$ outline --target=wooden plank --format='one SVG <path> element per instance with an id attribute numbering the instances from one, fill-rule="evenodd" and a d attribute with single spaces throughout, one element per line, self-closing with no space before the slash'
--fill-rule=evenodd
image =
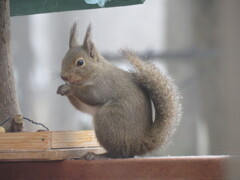
<path id="1" fill-rule="evenodd" d="M 75 160 L 44 162 L 0 162 L 0 169 L 1 179 L 21 179 L 28 180 L 32 179 L 36 180 L 41 179 L 59 179 L 63 180 L 72 179 L 109 179 L 113 180 L 117 179 L 132 180 L 136 179 L 141 180 L 152 180 L 156 179 L 173 180 L 221 180 L 225 179 L 225 173 L 227 157 L 176 157 L 172 158 L 141 159 L 129 159 L 107 160 L 99 160 L 91 161 Z"/>
<path id="2" fill-rule="evenodd" d="M 58 149 L 43 151 L 36 151 L 16 152 L 6 152 L 0 153 L 0 162 L 7 161 L 51 161 L 60 160 L 75 159 L 79 158 L 85 154 L 85 153 L 90 152 L 99 153 L 103 153 L 104 151 L 104 149 L 102 148 L 96 147 L 94 148 L 85 148 L 65 149 Z M 0 178 L 1 180 L 1 176 Z"/>
<path id="3" fill-rule="evenodd" d="M 70 148 L 79 148 L 94 147 L 98 147 L 100 146 L 96 139 L 94 131 L 90 130 L 85 130 L 87 131 L 62 131 L 50 132 L 52 131 L 46 132 L 31 132 L 9 133 L 1 133 L 0 140 L 0 152 L 27 151 L 40 151 L 53 149 Z"/>
<path id="4" fill-rule="evenodd" d="M 99 147 L 100 146 L 96 139 L 94 131 L 90 130 L 86 131 L 67 131 L 45 132 L 32 132 L 10 133 L 1 133 L 0 138 L 0 161 L 13 161 L 13 160 L 17 161 L 22 160 L 29 161 L 38 160 L 36 161 L 49 160 L 62 160 L 67 159 L 78 158 L 84 154 L 89 151 L 97 153 L 103 153 L 104 149 Z"/>
<path id="5" fill-rule="evenodd" d="M 50 133 L 48 132 L 23 132 L 19 133 L 1 133 L 0 136 L 0 152 L 4 152 L 9 151 L 7 152 L 20 151 L 36 151 L 45 150 L 49 149 L 50 135 Z"/>
<path id="6" fill-rule="evenodd" d="M 11 16 L 15 16 L 26 15 L 42 13 L 55 12 L 68 11 L 73 10 L 92 9 L 99 8 L 99 6 L 97 5 L 93 5 L 87 4 L 82 0 L 81 1 L 77 0 L 33 0 L 35 1 L 29 0 L 10 0 L 10 8 Z M 106 7 L 110 7 L 125 6 L 130 5 L 141 4 L 145 1 L 143 0 L 112 0 L 108 2 L 107 2 L 105 6 Z"/>
<path id="7" fill-rule="evenodd" d="M 51 148 L 67 148 L 84 147 L 99 147 L 99 144 L 96 139 L 95 134 L 94 132 L 90 130 L 89 131 L 85 130 L 87 131 L 69 131 L 63 132 L 57 131 L 55 132 L 51 132 L 52 139 Z"/>

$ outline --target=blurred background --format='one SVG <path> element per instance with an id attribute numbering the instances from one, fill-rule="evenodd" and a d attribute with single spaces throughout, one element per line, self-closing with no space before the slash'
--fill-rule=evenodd
<path id="1" fill-rule="evenodd" d="M 180 125 L 170 144 L 166 147 L 149 155 L 208 155 L 227 154 L 235 149 L 228 150 L 226 143 L 238 144 L 238 128 L 235 123 L 239 123 L 239 98 L 238 93 L 240 89 L 238 74 L 240 76 L 238 63 L 239 57 L 239 38 L 235 36 L 239 32 L 239 12 L 235 9 L 240 7 L 238 2 L 230 4 L 223 0 L 219 1 L 215 0 L 146 0 L 143 5 L 123 7 L 54 13 L 15 17 L 11 17 L 12 41 L 12 50 L 15 69 L 15 75 L 17 82 L 17 91 L 21 109 L 24 116 L 47 125 L 52 131 L 65 130 L 71 130 L 92 129 L 91 116 L 77 111 L 68 101 L 66 97 L 62 97 L 56 94 L 57 87 L 64 83 L 59 77 L 62 59 L 68 49 L 69 31 L 74 21 L 80 19 L 80 39 L 83 40 L 87 25 L 91 22 L 93 26 L 93 38 L 98 49 L 109 61 L 124 69 L 128 69 L 127 61 L 123 60 L 117 50 L 122 47 L 132 47 L 144 59 L 148 59 L 157 65 L 161 71 L 168 73 L 175 81 L 182 95 L 183 115 Z M 26 122 L 26 130 L 33 131 L 40 128 Z M 227 133 L 237 134 L 235 139 Z"/>

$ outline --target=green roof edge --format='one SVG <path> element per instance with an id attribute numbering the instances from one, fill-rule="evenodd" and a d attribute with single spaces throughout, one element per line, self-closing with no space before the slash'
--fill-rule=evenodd
<path id="1" fill-rule="evenodd" d="M 11 16 L 17 16 L 28 15 L 44 13 L 57 12 L 67 11 L 78 10 L 97 9 L 102 8 L 97 5 L 86 4 L 84 0 L 10 0 L 10 12 Z M 111 0 L 106 3 L 104 8 L 114 7 L 125 6 L 140 4 L 144 3 L 145 0 Z"/>

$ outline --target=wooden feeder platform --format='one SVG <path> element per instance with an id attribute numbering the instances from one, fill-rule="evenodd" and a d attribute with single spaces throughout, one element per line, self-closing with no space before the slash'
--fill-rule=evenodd
<path id="1" fill-rule="evenodd" d="M 7 133 L 0 133 L 0 161 L 13 161 L 20 160 L 31 161 L 38 160 L 36 161 L 47 160 L 63 160 L 67 159 L 80 158 L 84 154 L 89 151 L 97 153 L 100 153 L 104 151 L 100 146 L 95 137 L 94 131 L 88 130 L 83 131 L 55 131 L 33 132 Z"/>

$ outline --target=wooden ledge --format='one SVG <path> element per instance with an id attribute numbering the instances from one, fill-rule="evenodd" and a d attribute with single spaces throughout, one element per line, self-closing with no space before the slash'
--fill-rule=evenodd
<path id="1" fill-rule="evenodd" d="M 228 157 L 226 156 L 208 156 L 200 157 L 196 156 L 188 157 L 168 157 L 141 159 L 132 159 L 98 160 L 91 161 L 77 160 L 68 160 L 66 159 L 78 158 L 88 151 L 92 151 L 96 153 L 103 152 L 96 139 L 93 131 L 61 131 L 57 132 L 42 132 L 6 133 L 0 134 L 0 180 L 17 179 L 31 180 L 44 179 L 104 179 L 108 179 L 112 180 L 117 179 L 125 180 L 140 179 L 147 180 L 151 179 L 174 180 L 223 180 L 224 178 L 225 168 Z"/>
<path id="2" fill-rule="evenodd" d="M 91 161 L 77 160 L 55 161 L 39 162 L 0 162 L 0 173 L 1 179 L 26 179 L 24 180 L 33 179 L 72 179 L 108 179 L 112 180 L 116 179 L 127 180 L 139 179 L 148 180 L 156 179 L 169 180 L 224 180 L 225 165 L 228 158 L 224 156 L 208 157 L 199 157 L 174 157 L 142 159 L 128 159 L 106 160 L 95 160 Z"/>

